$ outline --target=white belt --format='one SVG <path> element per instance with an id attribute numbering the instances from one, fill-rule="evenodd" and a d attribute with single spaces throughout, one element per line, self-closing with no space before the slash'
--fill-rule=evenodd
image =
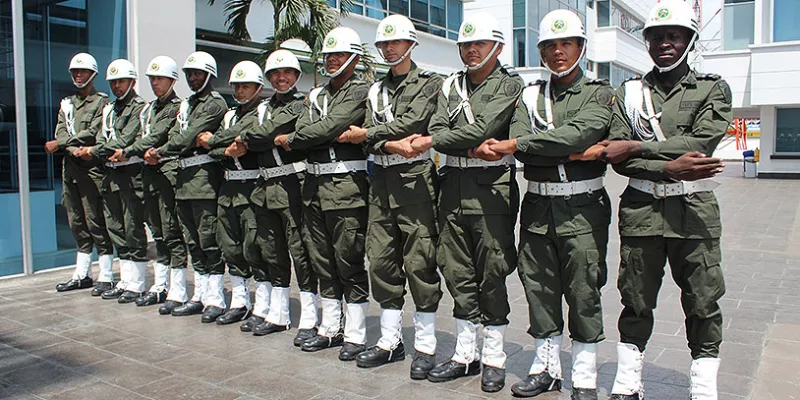
<path id="1" fill-rule="evenodd" d="M 650 194 L 657 198 L 663 198 L 675 196 L 680 196 L 700 192 L 711 191 L 720 185 L 719 183 L 710 179 L 706 179 L 688 182 L 684 181 L 673 183 L 658 183 L 651 181 L 631 178 L 628 185 L 633 188 L 642 192 Z"/>
<path id="2" fill-rule="evenodd" d="M 479 158 L 457 157 L 448 155 L 446 158 L 446 165 L 450 167 L 466 168 L 483 167 L 510 165 L 515 165 L 514 157 L 511 155 L 504 156 L 501 160 L 495 161 L 487 161 Z"/>
<path id="3" fill-rule="evenodd" d="M 374 163 L 381 166 L 386 167 L 397 165 L 410 164 L 419 161 L 430 159 L 430 152 L 429 150 L 415 157 L 411 158 L 407 158 L 400 155 L 395 154 L 387 155 L 374 155 Z"/>
<path id="4" fill-rule="evenodd" d="M 569 196 L 586 193 L 590 193 L 604 188 L 604 177 L 599 177 L 589 180 L 566 182 L 541 182 L 529 181 L 527 191 L 534 194 L 545 196 Z"/>
<path id="5" fill-rule="evenodd" d="M 107 167 L 114 168 L 130 165 L 135 164 L 139 164 L 144 162 L 145 161 L 137 156 L 133 156 L 135 157 L 132 157 L 126 161 L 118 162 L 108 162 L 105 164 Z"/>
<path id="6" fill-rule="evenodd" d="M 210 156 L 206 154 L 201 154 L 180 159 L 179 162 L 181 168 L 188 168 L 194 166 L 215 162 L 216 160 Z"/>
<path id="7" fill-rule="evenodd" d="M 224 175 L 225 179 L 229 181 L 234 180 L 242 181 L 259 179 L 260 175 L 260 170 L 225 170 Z"/>
<path id="8" fill-rule="evenodd" d="M 270 179 L 289 175 L 304 171 L 306 170 L 306 163 L 302 161 L 277 167 L 267 168 L 261 168 L 260 170 L 261 176 L 265 179 Z"/>
<path id="9" fill-rule="evenodd" d="M 367 160 L 356 160 L 354 161 L 340 161 L 328 163 L 316 164 L 307 164 L 307 171 L 314 175 L 338 174 L 359 171 L 367 171 Z"/>

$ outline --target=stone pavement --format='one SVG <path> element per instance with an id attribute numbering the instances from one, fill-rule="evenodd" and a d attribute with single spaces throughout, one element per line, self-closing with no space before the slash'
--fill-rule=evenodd
<path id="1" fill-rule="evenodd" d="M 155 307 L 143 308 L 90 297 L 88 290 L 57 294 L 53 285 L 70 277 L 71 269 L 58 271 L 0 281 L 0 398 L 9 399 L 373 399 L 424 399 L 510 398 L 509 386 L 526 375 L 533 356 L 532 338 L 527 335 L 527 306 L 520 282 L 515 273 L 508 280 L 512 311 L 505 349 L 509 355 L 507 387 L 500 393 L 488 396 L 480 390 L 480 376 L 439 384 L 411 381 L 408 377 L 410 359 L 371 370 L 360 370 L 352 363 L 339 362 L 336 350 L 304 354 L 291 344 L 296 329 L 262 338 L 240 333 L 237 325 L 223 326 L 201 324 L 198 316 L 180 318 L 157 315 Z M 721 301 L 726 327 L 721 356 L 723 361 L 719 377 L 720 399 L 791 399 L 800 398 L 800 292 L 800 181 L 743 180 L 740 165 L 730 164 L 717 191 L 723 211 L 724 225 L 723 254 L 728 293 Z M 688 354 L 677 287 L 667 278 L 660 295 L 655 332 L 647 351 L 644 375 L 647 399 L 688 399 Z M 609 393 L 615 371 L 616 319 L 621 307 L 615 285 L 619 243 L 614 222 L 609 249 L 609 283 L 604 290 L 605 323 L 608 339 L 599 346 L 599 383 L 601 400 Z M 437 360 L 445 361 L 454 348 L 454 323 L 451 317 L 452 299 L 445 295 L 439 313 Z M 370 344 L 379 336 L 378 307 L 373 303 L 368 320 Z M 412 307 L 406 308 L 404 337 L 408 349 L 413 348 Z M 607 183 L 615 203 L 626 182 L 611 172 Z M 568 345 L 561 354 L 565 377 L 569 380 L 570 350 Z M 569 390 L 538 397 L 547 400 L 569 398 Z M 291 303 L 293 315 L 299 310 L 295 286 Z"/>

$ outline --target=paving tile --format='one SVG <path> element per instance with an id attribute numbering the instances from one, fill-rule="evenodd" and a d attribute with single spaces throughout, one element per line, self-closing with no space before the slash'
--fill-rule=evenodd
<path id="1" fill-rule="evenodd" d="M 50 398 L 54 400 L 103 400 L 114 399 L 137 400 L 144 400 L 148 398 L 119 387 L 111 385 L 104 382 L 98 381 L 79 385 L 73 389 L 61 393 Z M 164 398 L 162 397 L 152 397 L 155 398 Z"/>
<path id="2" fill-rule="evenodd" d="M 149 364 L 153 364 L 171 359 L 185 354 L 188 352 L 185 348 L 161 343 L 154 339 L 137 337 L 135 338 L 102 346 L 103 349 L 115 354 L 137 361 Z"/>
<path id="3" fill-rule="evenodd" d="M 11 382 L 24 388 L 31 393 L 43 397 L 49 397 L 73 388 L 78 385 L 82 385 L 94 380 L 94 377 L 89 377 L 72 369 L 55 364 L 43 362 L 24 368 L 15 369 L 12 371 L 2 375 L 0 379 Z"/>
<path id="4" fill-rule="evenodd" d="M 194 353 L 189 353 L 179 357 L 155 364 L 160 368 L 208 383 L 218 383 L 231 378 L 245 373 L 249 371 L 251 367 L 243 363 L 234 362 L 224 359 L 216 358 L 206 354 Z"/>
<path id="5" fill-rule="evenodd" d="M 79 371 L 110 384 L 132 390 L 136 388 L 173 375 L 170 371 L 122 357 L 114 357 L 79 369 Z"/>
<path id="6" fill-rule="evenodd" d="M 60 332 L 59 335 L 73 340 L 79 342 L 98 347 L 105 346 L 123 341 L 129 339 L 129 335 L 121 331 L 103 325 L 95 324 L 89 324 L 80 326 L 76 328 Z"/>
<path id="7" fill-rule="evenodd" d="M 135 393 L 155 399 L 186 400 L 234 400 L 242 396 L 242 394 L 197 380 L 191 379 L 178 379 L 167 378 L 148 384 L 135 389 Z"/>
<path id="8" fill-rule="evenodd" d="M 322 366 L 315 369 L 309 370 L 297 376 L 298 379 L 312 381 L 321 386 L 352 392 L 359 395 L 372 397 L 381 395 L 391 391 L 391 389 L 405 382 L 409 378 L 405 377 L 377 375 L 367 371 L 360 370 L 353 370 L 341 367 L 334 364 Z"/>
<path id="9" fill-rule="evenodd" d="M 3 346 L 0 349 L 0 374 L 25 368 L 42 363 L 44 360 L 28 352 L 13 347 Z"/>
<path id="10" fill-rule="evenodd" d="M 305 380 L 279 375 L 272 370 L 262 369 L 258 369 L 219 383 L 220 387 L 229 389 L 237 392 L 256 396 L 263 399 L 282 400 L 297 400 L 313 398 L 325 392 L 327 389 L 315 384 L 314 381 Z"/>
<path id="11" fill-rule="evenodd" d="M 38 349 L 31 353 L 47 361 L 58 363 L 69 368 L 80 368 L 114 357 L 113 354 L 97 348 L 85 344 L 72 341 L 68 341 L 44 348 Z"/>

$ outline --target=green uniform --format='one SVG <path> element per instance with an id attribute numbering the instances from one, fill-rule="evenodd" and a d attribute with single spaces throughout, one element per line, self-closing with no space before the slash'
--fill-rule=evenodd
<path id="1" fill-rule="evenodd" d="M 547 183 L 584 182 L 600 182 L 606 171 L 606 163 L 601 161 L 569 161 L 570 153 L 579 153 L 607 137 L 613 91 L 607 81 L 586 79 L 581 73 L 572 83 L 560 85 L 539 80 L 524 90 L 510 127 L 510 136 L 517 139 L 517 159 L 524 163 L 524 176 L 536 189 L 525 194 L 521 207 L 518 273 L 523 284 L 529 306 L 530 327 L 528 331 L 534 338 L 543 339 L 562 335 L 564 328 L 562 308 L 563 296 L 569 306 L 569 333 L 574 340 L 584 343 L 595 343 L 604 339 L 600 292 L 607 278 L 606 254 L 611 211 L 609 196 L 601 186 L 582 193 L 548 194 Z M 546 101 L 552 100 L 552 121 L 547 121 Z M 537 108 L 539 119 L 531 112 L 533 107 Z"/>
<path id="2" fill-rule="evenodd" d="M 293 263 L 297 282 L 301 292 L 317 293 L 318 282 L 311 266 L 307 249 L 301 235 L 302 217 L 302 205 L 301 188 L 304 178 L 303 172 L 262 179 L 252 194 L 251 201 L 254 205 L 257 225 L 256 244 L 266 265 L 265 269 L 254 269 L 253 273 L 256 281 L 264 282 L 268 281 L 275 287 L 289 287 L 291 279 L 291 264 Z M 259 105 L 258 117 L 260 125 L 242 133 L 240 138 L 248 143 L 248 151 L 257 154 L 258 167 L 267 170 L 303 161 L 306 156 L 304 152 L 297 150 L 288 152 L 273 145 L 275 136 L 293 132 L 298 118 L 303 113 L 305 96 L 294 90 L 286 94 L 273 96 Z"/>
<path id="3" fill-rule="evenodd" d="M 195 271 L 201 274 L 224 273 L 224 266 L 221 259 L 221 253 L 216 241 L 217 219 L 217 194 L 222 178 L 222 172 L 217 162 L 179 168 L 177 173 L 176 188 L 176 198 L 179 220 L 182 226 L 185 240 Z M 157 150 L 162 157 L 178 156 L 183 159 L 208 153 L 203 149 L 194 147 L 197 135 L 203 131 L 217 131 L 228 106 L 218 92 L 206 90 L 192 95 L 181 103 L 181 110 L 185 109 L 185 113 L 179 112 L 178 121 L 169 132 L 169 140 Z"/>
<path id="4" fill-rule="evenodd" d="M 442 293 L 440 287 L 440 277 L 436 267 L 435 246 L 438 239 L 437 216 L 438 179 L 434 164 L 427 154 L 420 161 L 408 162 L 400 156 L 392 156 L 400 161 L 380 166 L 381 159 L 387 159 L 383 146 L 387 141 L 401 139 L 416 133 L 426 134 L 428 122 L 436 107 L 437 94 L 442 84 L 442 79 L 434 74 L 421 71 L 413 62 L 411 69 L 406 75 L 394 76 L 391 71 L 381 83 L 372 90 L 381 110 L 390 105 L 391 120 L 384 114 L 378 114 L 371 101 L 367 103 L 367 111 L 364 126 L 367 130 L 366 149 L 378 159 L 372 172 L 369 196 L 369 222 L 366 241 L 366 251 L 370 264 L 370 273 L 373 298 L 385 309 L 403 310 L 406 279 L 418 312 L 436 312 Z M 383 104 L 381 91 L 385 88 L 389 104 Z"/>
<path id="5" fill-rule="evenodd" d="M 107 163 L 102 185 L 106 223 L 109 234 L 121 260 L 147 261 L 147 238 L 144 226 L 144 203 L 141 176 L 142 164 L 142 162 L 118 166 L 118 163 Z M 132 144 L 141 136 L 141 127 L 139 117 L 145 103 L 132 89 L 125 99 L 118 99 L 108 105 L 103 111 L 103 128 L 97 135 L 97 143 L 92 150 L 95 159 L 106 160 L 118 149 L 123 149 Z"/>
<path id="6" fill-rule="evenodd" d="M 72 156 L 73 152 L 82 146 L 92 146 L 96 144 L 96 138 L 102 124 L 102 110 L 108 102 L 108 96 L 93 89 L 87 97 L 81 99 L 77 94 L 62 100 L 62 106 L 59 112 L 55 134 L 59 150 L 63 152 L 63 160 L 62 175 L 63 183 L 62 204 L 65 208 L 71 230 L 79 252 L 89 254 L 96 248 L 99 255 L 113 255 L 113 246 L 107 231 L 100 190 L 104 166 L 103 160 L 94 159 L 87 161 Z M 65 108 L 69 108 L 70 118 L 65 115 Z"/>
<path id="7" fill-rule="evenodd" d="M 262 269 L 259 265 L 264 263 L 255 244 L 255 236 L 257 227 L 254 210 L 249 199 L 258 183 L 259 175 L 251 179 L 241 179 L 225 178 L 220 188 L 217 200 L 218 210 L 217 242 L 222 252 L 222 256 L 231 275 L 247 278 L 252 276 L 251 266 Z M 239 107 L 229 111 L 225 116 L 223 123 L 209 141 L 210 150 L 209 155 L 220 161 L 227 175 L 235 171 L 258 171 L 257 155 L 248 153 L 238 158 L 226 157 L 224 151 L 239 136 L 244 132 L 253 129 L 257 121 L 256 107 L 245 109 Z M 216 274 L 223 273 L 225 268 L 211 272 Z"/>
<path id="8" fill-rule="evenodd" d="M 144 194 L 145 218 L 155 241 L 157 255 L 156 262 L 174 268 L 185 268 L 187 264 L 187 254 L 182 232 L 177 216 L 175 197 L 175 186 L 177 175 L 178 163 L 175 158 L 156 165 L 145 164 L 142 171 L 142 179 Z M 140 119 L 143 129 L 141 138 L 124 150 L 124 156 L 128 158 L 133 157 L 143 158 L 146 151 L 150 148 L 162 146 L 167 141 L 169 132 L 176 123 L 175 117 L 178 111 L 181 100 L 174 92 L 167 99 L 151 101 L 144 109 Z"/>
<path id="9" fill-rule="evenodd" d="M 361 145 L 337 143 L 334 139 L 353 125 L 360 126 L 363 122 L 368 88 L 365 83 L 352 77 L 334 92 L 328 83 L 317 94 L 317 103 L 304 108 L 296 123 L 296 130 L 288 136 L 290 148 L 307 151 L 309 167 L 302 189 L 302 197 L 304 205 L 304 238 L 311 262 L 320 284 L 320 293 L 323 298 L 339 300 L 343 298 L 349 303 L 363 303 L 368 301 L 369 290 L 367 273 L 364 260 L 365 252 L 364 246 L 367 223 L 367 174 L 365 170 L 352 170 L 348 172 L 329 174 L 316 174 L 316 166 L 341 161 L 366 161 L 366 156 Z"/>
<path id="10" fill-rule="evenodd" d="M 505 279 L 515 268 L 517 261 L 514 232 L 520 193 L 515 178 L 515 168 L 513 163 L 504 165 L 464 168 L 445 166 L 440 171 L 439 225 L 440 234 L 436 257 L 438 266 L 442 269 L 447 287 L 454 299 L 454 318 L 487 325 L 508 325 L 509 306 Z M 447 96 L 441 94 L 428 128 L 434 148 L 450 157 L 467 157 L 467 152 L 490 138 L 507 139 L 510 120 L 514 111 L 514 106 L 522 88 L 522 81 L 515 73 L 496 63 L 492 73 L 478 86 L 466 83 L 470 107 L 475 123 L 470 123 L 462 100 L 454 86 Z M 467 74 L 460 72 L 453 86 L 460 85 L 464 78 L 469 81 Z M 457 109 L 461 110 L 451 118 L 449 113 Z"/>
<path id="11" fill-rule="evenodd" d="M 722 316 L 718 301 L 725 292 L 721 264 L 720 238 L 721 228 L 719 205 L 712 191 L 702 191 L 691 194 L 656 198 L 653 192 L 646 193 L 629 186 L 621 196 L 619 215 L 619 229 L 621 237 L 621 260 L 618 284 L 624 308 L 618 323 L 621 342 L 634 344 L 643 352 L 652 332 L 657 298 L 664 274 L 664 265 L 669 261 L 673 278 L 681 290 L 681 301 L 685 316 L 686 333 L 692 358 L 717 357 L 722 339 Z M 625 176 L 664 184 L 671 182 L 664 174 L 665 163 L 691 151 L 711 155 L 729 127 L 732 116 L 730 87 L 717 75 L 701 75 L 689 70 L 668 94 L 657 85 L 653 72 L 647 74 L 641 83 L 652 92 L 653 113 L 659 113 L 665 141 L 653 140 L 650 122 L 639 114 L 632 119 L 626 112 L 626 84 L 618 88 L 609 137 L 614 140 L 636 140 L 651 139 L 642 144 L 642 154 L 614 166 L 615 171 Z"/>

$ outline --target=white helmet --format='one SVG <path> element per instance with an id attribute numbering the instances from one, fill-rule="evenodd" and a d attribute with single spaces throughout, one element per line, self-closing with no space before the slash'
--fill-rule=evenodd
<path id="1" fill-rule="evenodd" d="M 165 56 L 157 56 L 150 61 L 146 74 L 148 76 L 157 76 L 170 78 L 174 80 L 180 79 L 179 78 L 177 63 L 171 57 Z"/>
<path id="2" fill-rule="evenodd" d="M 97 62 L 95 58 L 91 55 L 87 53 L 77 53 L 71 60 L 69 66 L 69 70 L 80 69 L 89 70 L 94 71 L 92 75 L 84 84 L 80 85 L 73 78 L 73 83 L 78 89 L 82 89 L 91 82 L 99 71 Z"/>
<path id="3" fill-rule="evenodd" d="M 475 13 L 464 19 L 460 27 L 457 44 L 479 41 L 493 41 L 495 43 L 489 54 L 478 65 L 471 67 L 465 64 L 465 67 L 469 70 L 476 70 L 482 68 L 488 61 L 499 45 L 504 43 L 504 39 L 503 34 L 496 19 L 490 15 L 482 13 Z"/>
<path id="4" fill-rule="evenodd" d="M 382 20 L 378 25 L 376 33 L 375 44 L 385 61 L 390 66 L 394 66 L 400 63 L 408 57 L 413 49 L 419 44 L 417 37 L 417 32 L 412 22 L 407 17 L 400 15 L 390 15 Z M 379 43 L 393 40 L 407 40 L 413 43 L 402 57 L 392 63 L 388 61 L 381 50 L 378 46 Z"/>
<path id="5" fill-rule="evenodd" d="M 125 59 L 118 59 L 113 61 L 108 65 L 107 70 L 106 80 L 109 81 L 123 79 L 132 79 L 136 80 L 137 76 L 134 65 L 129 61 Z"/>
<path id="6" fill-rule="evenodd" d="M 234 100 L 241 105 L 248 104 L 251 100 L 259 95 L 264 85 L 264 79 L 263 74 L 259 65 L 252 61 L 241 61 L 234 66 L 229 79 L 229 83 L 232 85 L 238 83 L 254 83 L 260 86 L 258 90 L 249 98 L 245 100 L 239 100 L 234 95 Z"/>
<path id="7" fill-rule="evenodd" d="M 217 77 L 217 63 L 213 56 L 206 52 L 202 51 L 197 51 L 190 54 L 187 58 L 182 68 L 185 74 L 187 69 L 192 69 L 208 72 L 205 83 L 198 91 L 199 92 L 203 91 L 206 88 L 211 77 Z"/>
<path id="8" fill-rule="evenodd" d="M 356 56 L 364 55 L 364 51 L 360 37 L 356 31 L 348 27 L 340 27 L 342 26 L 333 29 L 326 35 L 321 53 L 326 54 L 342 52 L 351 54 L 350 58 L 335 72 L 328 75 L 332 78 L 334 78 L 341 74 L 352 62 Z"/>
<path id="9" fill-rule="evenodd" d="M 653 7 L 645 24 L 643 32 L 645 36 L 648 29 L 660 26 L 677 26 L 687 28 L 693 32 L 693 36 L 686 50 L 680 59 L 673 64 L 667 67 L 657 67 L 661 73 L 668 72 L 679 66 L 688 55 L 691 49 L 698 37 L 699 31 L 699 24 L 694 11 L 689 3 L 683 0 L 662 0 Z M 645 44 L 649 47 L 649 43 Z"/>
<path id="10" fill-rule="evenodd" d="M 550 12 L 544 16 L 540 24 L 539 31 L 539 36 L 537 45 L 541 51 L 544 42 L 557 39 L 574 38 L 578 38 L 582 39 L 582 51 L 579 57 L 573 65 L 568 69 L 559 73 L 554 72 L 543 60 L 546 69 L 555 77 L 560 78 L 568 75 L 577 68 L 586 53 L 587 39 L 582 21 L 574 12 L 562 9 L 558 9 Z"/>
<path id="11" fill-rule="evenodd" d="M 283 49 L 279 49 L 272 52 L 267 58 L 264 72 L 267 74 L 273 70 L 281 68 L 290 68 L 295 69 L 298 73 L 297 81 L 286 91 L 278 91 L 278 93 L 283 94 L 292 90 L 296 85 L 302 75 L 302 70 L 298 58 L 291 51 Z"/>

